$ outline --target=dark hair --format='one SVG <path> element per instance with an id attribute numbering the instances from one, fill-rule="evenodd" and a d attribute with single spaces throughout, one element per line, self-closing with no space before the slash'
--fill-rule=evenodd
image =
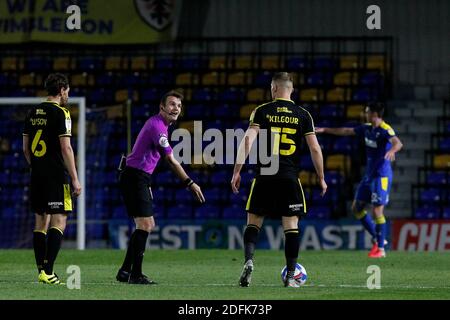
<path id="1" fill-rule="evenodd" d="M 69 83 L 68 78 L 64 75 L 60 73 L 53 73 L 49 75 L 45 81 L 44 86 L 47 91 L 49 96 L 57 96 L 60 92 L 61 88 L 66 89 L 69 87 Z"/>
<path id="2" fill-rule="evenodd" d="M 277 72 L 279 73 L 275 73 L 272 78 L 272 81 L 288 81 L 293 82 L 293 79 L 290 73 L 286 72 Z"/>
<path id="3" fill-rule="evenodd" d="M 367 105 L 367 106 L 371 112 L 376 112 L 380 118 L 383 117 L 384 111 L 385 111 L 385 107 L 384 103 L 380 102 L 369 102 Z"/>
<path id="4" fill-rule="evenodd" d="M 181 102 L 184 98 L 184 97 L 180 92 L 173 90 L 171 90 L 163 95 L 160 102 L 163 105 L 165 105 L 167 101 L 167 98 L 171 96 L 175 97 L 181 100 Z"/>

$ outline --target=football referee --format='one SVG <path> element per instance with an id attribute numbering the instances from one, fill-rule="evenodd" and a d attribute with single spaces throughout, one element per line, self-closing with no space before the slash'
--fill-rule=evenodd
<path id="1" fill-rule="evenodd" d="M 119 184 L 128 215 L 134 219 L 136 228 L 131 236 L 124 261 L 115 278 L 121 282 L 127 282 L 131 284 L 156 284 L 142 273 L 142 264 L 148 235 L 155 226 L 152 204 L 153 198 L 151 190 L 151 180 L 152 174 L 161 156 L 168 162 L 170 167 L 182 182 L 185 187 L 189 189 L 201 204 L 205 201 L 204 197 L 200 188 L 186 173 L 178 161 L 174 158 L 172 150 L 168 140 L 168 126 L 175 122 L 181 112 L 183 95 L 175 91 L 170 91 L 163 96 L 160 103 L 160 110 L 158 114 L 149 118 L 144 125 L 139 134 L 131 152 L 126 158 L 126 164 L 119 177 Z"/>
<path id="2" fill-rule="evenodd" d="M 305 139 L 310 151 L 313 163 L 314 164 L 323 196 L 327 188 L 324 178 L 322 151 L 315 135 L 313 120 L 310 114 L 303 108 L 297 105 L 290 99 L 293 89 L 293 82 L 289 73 L 281 72 L 273 76 L 271 84 L 271 95 L 274 100 L 259 106 L 251 113 L 249 126 L 238 150 L 238 157 L 234 169 L 231 186 L 234 193 L 238 193 L 241 178 L 240 174 L 243 164 L 249 153 L 252 145 L 261 130 L 267 130 L 267 140 L 262 142 L 270 146 L 272 137 L 274 138 L 272 154 L 278 158 L 279 169 L 271 175 L 263 173 L 262 169 L 269 166 L 258 163 L 259 172 L 253 180 L 246 207 L 247 215 L 247 225 L 244 234 L 245 264 L 239 282 L 240 286 L 247 287 L 250 283 L 253 270 L 253 257 L 259 231 L 266 216 L 281 218 L 285 236 L 285 256 L 288 273 L 285 282 L 285 287 L 298 287 L 299 285 L 293 278 L 299 250 L 299 218 L 306 215 L 307 209 L 305 199 L 299 177 L 300 152 L 302 140 Z"/>
<path id="3" fill-rule="evenodd" d="M 36 262 L 39 274 L 38 281 L 49 284 L 61 284 L 60 280 L 53 270 L 54 263 L 60 249 L 64 231 L 66 226 L 67 214 L 71 213 L 73 208 L 72 201 L 72 196 L 78 196 L 81 192 L 81 187 L 77 174 L 73 150 L 70 143 L 71 131 L 71 122 L 70 111 L 66 108 L 70 88 L 67 77 L 62 74 L 56 73 L 48 76 L 45 82 L 45 88 L 48 93 L 48 100 L 31 109 L 25 120 L 23 135 L 23 151 L 26 159 L 31 168 L 31 181 L 30 192 L 31 208 L 35 215 L 35 229 L 33 233 L 33 244 Z M 70 176 L 72 185 L 71 191 L 68 176 Z"/>

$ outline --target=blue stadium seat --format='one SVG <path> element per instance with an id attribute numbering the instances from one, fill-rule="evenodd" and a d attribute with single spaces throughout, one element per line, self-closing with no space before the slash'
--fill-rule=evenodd
<path id="1" fill-rule="evenodd" d="M 308 59 L 303 57 L 292 57 L 287 59 L 287 69 L 292 70 L 303 69 L 308 68 L 310 64 Z"/>
<path id="2" fill-rule="evenodd" d="M 215 99 L 215 92 L 207 88 L 202 88 L 204 89 L 200 89 L 194 90 L 192 98 L 193 101 L 201 102 L 202 101 L 210 101 L 214 99 Z"/>
<path id="3" fill-rule="evenodd" d="M 363 75 L 360 79 L 360 84 L 363 85 L 369 86 L 378 85 L 382 85 L 383 80 L 382 75 L 376 72 L 371 72 Z"/>
<path id="4" fill-rule="evenodd" d="M 312 161 L 311 157 L 308 153 L 308 155 L 302 155 L 301 158 L 300 163 L 300 167 L 303 169 L 301 170 L 311 171 L 314 169 L 314 165 Z"/>
<path id="5" fill-rule="evenodd" d="M 35 72 L 44 71 L 46 72 L 52 68 L 52 65 L 50 61 L 45 57 L 31 57 L 27 59 L 26 64 L 26 70 L 29 71 Z"/>
<path id="6" fill-rule="evenodd" d="M 163 171 L 165 172 L 157 172 L 156 174 L 152 175 L 152 178 L 156 186 L 160 186 L 171 185 L 176 183 L 176 181 L 172 172 L 168 171 Z"/>
<path id="7" fill-rule="evenodd" d="M 329 73 L 320 72 L 316 72 L 308 76 L 306 81 L 308 85 L 315 86 L 322 86 L 331 84 L 332 80 L 332 75 Z"/>
<path id="8" fill-rule="evenodd" d="M 439 144 L 439 148 L 443 151 L 447 151 L 446 152 L 450 151 L 450 138 L 445 138 L 441 140 L 440 140 Z"/>
<path id="9" fill-rule="evenodd" d="M 327 185 L 331 186 L 333 185 L 337 186 L 341 184 L 343 182 L 343 178 L 341 174 L 339 172 L 327 171 L 325 174 L 325 180 L 327 184 Z"/>
<path id="10" fill-rule="evenodd" d="M 440 202 L 441 198 L 440 190 L 435 188 L 429 188 L 431 189 L 426 189 L 421 192 L 420 196 L 420 200 L 424 203 L 428 203 L 428 204 Z"/>
<path id="11" fill-rule="evenodd" d="M 318 69 L 332 69 L 336 68 L 337 64 L 335 60 L 333 58 L 327 57 L 319 57 L 314 60 L 314 67 Z"/>
<path id="12" fill-rule="evenodd" d="M 192 217 L 192 208 L 191 206 L 187 206 L 183 204 L 176 204 L 175 206 L 171 205 L 167 210 L 167 218 L 170 219 L 191 219 Z"/>
<path id="13" fill-rule="evenodd" d="M 158 69 L 173 69 L 175 66 L 175 61 L 171 58 L 160 58 L 155 60 L 155 67 Z"/>
<path id="14" fill-rule="evenodd" d="M 416 219 L 438 219 L 440 214 L 440 209 L 439 207 L 431 206 L 424 207 L 426 206 L 416 209 L 415 216 Z"/>
<path id="15" fill-rule="evenodd" d="M 244 94 L 242 90 L 239 90 L 235 88 L 228 88 L 230 89 L 226 89 L 220 93 L 219 94 L 219 98 L 221 101 L 230 102 L 238 102 L 243 100 L 244 96 Z"/>
<path id="16" fill-rule="evenodd" d="M 333 152 L 339 153 L 343 153 L 348 154 L 353 152 L 355 148 L 355 139 L 352 138 L 354 137 L 337 137 L 333 146 Z"/>
<path id="17" fill-rule="evenodd" d="M 325 105 L 320 107 L 319 110 L 319 117 L 337 118 L 341 118 L 344 116 L 344 112 L 342 108 L 341 107 L 334 104 L 328 104 L 330 105 Z M 311 112 L 311 114 L 313 117 L 314 118 L 313 114 Z"/>
<path id="18" fill-rule="evenodd" d="M 222 217 L 225 219 L 246 219 L 246 214 L 245 209 L 243 206 L 235 204 L 232 205 L 223 209 Z"/>
<path id="19" fill-rule="evenodd" d="M 142 102 L 153 101 L 158 101 L 160 98 L 160 94 L 158 90 L 156 89 L 143 89 L 141 92 L 141 100 Z"/>
<path id="20" fill-rule="evenodd" d="M 213 107 L 212 108 L 213 117 L 223 119 L 225 118 L 230 119 L 236 119 L 239 115 L 239 106 L 235 105 L 225 104 L 221 104 Z"/>
<path id="21" fill-rule="evenodd" d="M 87 224 L 86 227 L 86 238 L 88 239 L 99 240 L 105 238 L 106 234 L 105 225 L 101 224 Z"/>
<path id="22" fill-rule="evenodd" d="M 210 219 L 219 218 L 221 214 L 221 207 L 219 206 L 205 204 L 195 208 L 194 213 L 194 217 L 197 219 Z"/>
<path id="23" fill-rule="evenodd" d="M 308 208 L 306 218 L 309 219 L 329 219 L 331 215 L 331 209 L 327 206 L 315 206 Z"/>
<path id="24" fill-rule="evenodd" d="M 443 185 L 448 183 L 447 180 L 447 176 L 445 172 L 431 172 L 427 175 L 427 179 L 426 180 L 428 184 L 441 185 L 441 184 Z"/>
<path id="25" fill-rule="evenodd" d="M 445 207 L 443 210 L 442 219 L 450 219 L 450 207 Z"/>
<path id="26" fill-rule="evenodd" d="M 272 75 L 272 73 L 268 72 L 264 72 L 256 75 L 254 81 L 255 85 L 264 87 L 271 83 Z"/>
<path id="27" fill-rule="evenodd" d="M 229 186 L 231 180 L 232 172 L 230 171 L 223 170 L 213 171 L 210 177 L 210 180 L 216 185 L 224 185 Z"/>
<path id="28" fill-rule="evenodd" d="M 191 104 L 185 108 L 185 114 L 186 112 L 185 118 L 188 119 L 200 119 L 204 117 L 208 117 L 209 116 L 211 111 L 209 107 L 205 105 L 199 104 Z"/>
<path id="29" fill-rule="evenodd" d="M 371 94 L 369 89 L 357 89 L 353 92 L 352 99 L 358 102 L 365 102 L 369 101 L 373 99 L 373 97 Z"/>
<path id="30" fill-rule="evenodd" d="M 184 58 L 179 61 L 179 65 L 182 69 L 189 70 L 198 69 L 203 67 L 206 65 L 204 61 L 198 58 Z"/>
<path id="31" fill-rule="evenodd" d="M 208 203 L 217 203 L 222 201 L 225 200 L 225 196 L 224 193 L 221 188 L 209 188 L 203 191 L 203 193 L 205 198 Z"/>
<path id="32" fill-rule="evenodd" d="M 187 205 L 191 205 L 195 203 L 196 199 L 194 197 L 191 192 L 188 191 L 183 188 L 184 189 L 179 189 L 174 191 L 174 198 L 173 198 L 176 203 L 182 203 Z"/>
<path id="33" fill-rule="evenodd" d="M 103 66 L 102 60 L 92 57 L 82 57 L 80 58 L 79 58 L 77 63 L 78 67 L 78 69 L 82 71 L 97 70 L 101 69 Z"/>

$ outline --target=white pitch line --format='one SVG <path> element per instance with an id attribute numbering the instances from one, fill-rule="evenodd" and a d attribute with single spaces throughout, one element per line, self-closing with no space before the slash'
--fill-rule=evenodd
<path id="1" fill-rule="evenodd" d="M 207 286 L 212 287 L 233 287 L 240 288 L 237 284 L 232 283 L 230 284 L 220 283 L 198 284 L 200 285 L 190 284 L 162 284 L 160 283 L 155 286 L 160 287 L 203 287 Z M 385 288 L 390 289 L 450 289 L 450 286 L 440 286 L 436 287 L 426 286 L 419 286 L 405 285 L 401 286 L 387 285 L 381 285 L 381 289 Z M 354 285 L 346 284 L 336 285 L 314 284 L 306 284 L 301 287 L 308 287 L 331 288 L 367 288 L 367 286 L 361 285 Z M 121 286 L 126 285 L 123 283 L 113 282 L 109 283 L 105 282 L 81 282 L 81 286 L 85 285 L 112 286 Z M 36 282 L 5 282 L 3 283 L 14 284 L 32 284 L 45 286 L 47 285 Z M 282 287 L 282 284 L 278 285 L 274 284 L 257 284 L 252 287 Z M 66 285 L 61 285 L 62 288 Z"/>

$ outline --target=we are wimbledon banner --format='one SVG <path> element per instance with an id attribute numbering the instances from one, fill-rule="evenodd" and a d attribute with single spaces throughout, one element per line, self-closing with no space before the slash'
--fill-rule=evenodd
<path id="1" fill-rule="evenodd" d="M 139 44 L 172 40 L 179 11 L 176 5 L 180 5 L 180 1 L 174 0 L 0 0 L 0 43 L 16 43 L 34 41 L 86 44 Z M 71 14 L 66 12 L 70 5 L 77 5 L 79 9 L 80 29 L 71 30 L 65 25 Z"/>

